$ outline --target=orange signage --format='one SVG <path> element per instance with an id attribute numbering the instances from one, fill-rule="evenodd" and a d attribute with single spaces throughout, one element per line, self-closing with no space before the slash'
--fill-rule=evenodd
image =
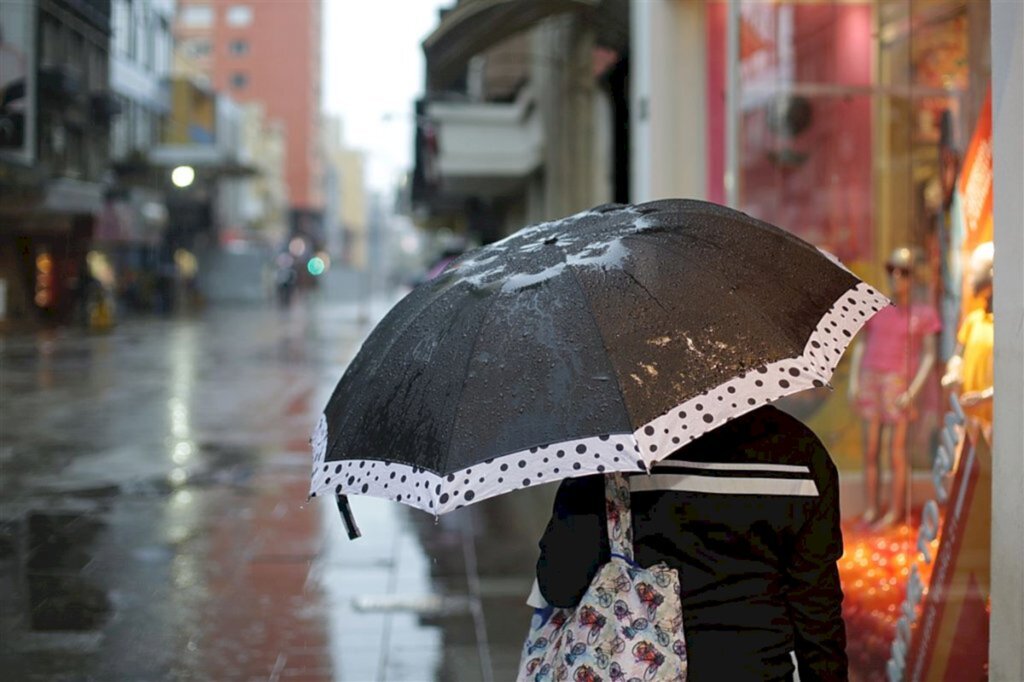
<path id="1" fill-rule="evenodd" d="M 915 627 L 903 679 L 914 682 L 923 681 L 983 680 L 987 678 L 991 539 L 991 453 L 989 445 L 983 437 L 975 439 L 968 436 L 964 442 L 954 481 L 946 505 L 940 543 L 923 608 Z"/>
<path id="2" fill-rule="evenodd" d="M 962 170 L 957 182 L 957 190 L 960 196 L 964 233 L 964 237 L 960 252 L 962 263 L 968 263 L 972 252 L 979 244 L 993 240 L 993 174 L 992 139 L 991 89 L 989 89 L 963 162 Z M 965 277 L 962 299 L 961 318 L 980 304 L 971 287 L 971 277 Z"/>

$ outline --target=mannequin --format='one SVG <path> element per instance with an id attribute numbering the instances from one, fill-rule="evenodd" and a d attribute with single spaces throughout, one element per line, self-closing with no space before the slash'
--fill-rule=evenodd
<path id="1" fill-rule="evenodd" d="M 957 334 L 957 345 L 946 366 L 946 372 L 942 379 L 942 386 L 961 390 L 959 401 L 970 421 L 987 439 L 991 440 L 993 388 L 993 263 L 994 251 L 992 242 L 985 242 L 977 247 L 972 254 L 970 265 L 973 292 L 983 303 L 982 307 L 973 310 L 964 319 Z"/>
<path id="2" fill-rule="evenodd" d="M 935 362 L 937 345 L 936 336 L 941 327 L 938 314 L 931 305 L 912 303 L 914 254 L 908 247 L 895 249 L 886 264 L 890 292 L 895 305 L 881 311 L 868 323 L 864 340 L 855 346 L 852 358 L 849 389 L 850 398 L 862 418 L 865 444 L 865 509 L 861 521 L 881 529 L 903 520 L 907 512 L 906 497 L 908 459 L 906 448 L 908 423 L 916 417 L 914 402 Z M 888 512 L 882 517 L 879 490 L 879 456 L 887 449 L 892 471 Z"/>

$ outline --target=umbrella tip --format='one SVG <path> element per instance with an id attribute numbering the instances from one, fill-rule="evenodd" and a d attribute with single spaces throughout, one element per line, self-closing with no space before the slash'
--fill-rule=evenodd
<path id="1" fill-rule="evenodd" d="M 339 493 L 336 497 L 336 503 L 348 536 L 351 541 L 361 537 L 361 532 L 356 523 L 349 504 L 347 496 Z"/>

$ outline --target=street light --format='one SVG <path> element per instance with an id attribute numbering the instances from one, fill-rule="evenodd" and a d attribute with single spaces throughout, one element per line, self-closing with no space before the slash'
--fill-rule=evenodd
<path id="1" fill-rule="evenodd" d="M 307 269 L 310 274 L 314 276 L 318 276 L 324 273 L 326 269 L 326 262 L 319 256 L 315 256 L 307 262 Z"/>
<path id="2" fill-rule="evenodd" d="M 195 176 L 195 170 L 191 166 L 183 165 L 174 168 L 171 173 L 171 180 L 174 185 L 179 188 L 187 188 L 194 182 Z"/>

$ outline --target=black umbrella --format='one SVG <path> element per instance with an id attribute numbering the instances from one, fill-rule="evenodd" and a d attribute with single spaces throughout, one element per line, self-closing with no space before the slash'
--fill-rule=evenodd
<path id="1" fill-rule="evenodd" d="M 437 514 L 508 491 L 570 477 L 608 471 L 643 471 L 687 442 L 737 416 L 786 395 L 826 384 L 854 333 L 889 301 L 818 249 L 780 229 L 730 209 L 700 201 L 666 200 L 634 206 L 611 205 L 532 227 L 457 259 L 437 278 L 418 287 L 394 307 L 369 336 L 337 386 L 313 435 L 314 467 L 310 494 L 369 494 L 393 499 Z"/>

